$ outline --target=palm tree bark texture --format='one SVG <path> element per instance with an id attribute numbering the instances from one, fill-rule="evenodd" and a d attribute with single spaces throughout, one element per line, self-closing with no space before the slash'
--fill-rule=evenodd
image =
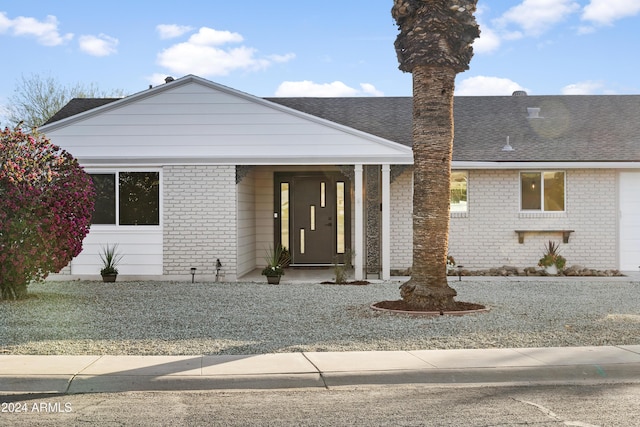
<path id="1" fill-rule="evenodd" d="M 469 68 L 469 63 L 473 55 L 472 43 L 479 35 L 479 29 L 474 16 L 477 0 L 395 0 L 391 13 L 400 30 L 395 43 L 400 70 L 413 73 L 413 140 L 414 162 L 413 207 L 413 261 L 411 278 L 400 287 L 401 298 L 413 309 L 424 310 L 456 310 L 456 291 L 448 285 L 446 264 L 448 252 L 450 181 L 454 129 L 453 114 L 453 99 L 456 74 Z"/>

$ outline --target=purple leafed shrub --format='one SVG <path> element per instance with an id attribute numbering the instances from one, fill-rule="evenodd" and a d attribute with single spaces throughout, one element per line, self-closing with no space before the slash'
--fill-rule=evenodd
<path id="1" fill-rule="evenodd" d="M 82 251 L 82 240 L 88 233 L 94 206 L 94 192 L 91 179 L 69 153 L 54 145 L 42 134 L 24 134 L 21 129 L 11 130 L 6 128 L 0 132 L 0 299 L 17 299 L 25 297 L 29 282 L 43 280 L 52 272 L 58 272 Z"/>

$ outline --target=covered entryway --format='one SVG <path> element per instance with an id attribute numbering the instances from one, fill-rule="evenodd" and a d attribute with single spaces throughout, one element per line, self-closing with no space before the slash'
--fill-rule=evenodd
<path id="1" fill-rule="evenodd" d="M 619 179 L 620 185 L 619 198 L 620 196 L 620 209 L 619 238 L 620 246 L 620 270 L 625 271 L 637 271 L 640 267 L 640 172 L 622 172 Z"/>
<path id="2" fill-rule="evenodd" d="M 349 252 L 351 244 L 350 204 L 351 192 L 351 183 L 347 176 L 337 172 L 324 172 L 320 173 L 276 173 L 274 177 L 274 222 L 274 241 L 290 251 L 293 266 L 326 265 L 343 262 L 344 255 Z"/>
<path id="3" fill-rule="evenodd" d="M 159 204 L 163 207 L 154 255 L 163 277 L 191 279 L 190 268 L 196 268 L 199 275 L 213 277 L 217 274 L 216 260 L 220 258 L 227 281 L 263 266 L 263 253 L 268 246 L 287 238 L 296 263 L 331 264 L 335 258 L 352 248 L 355 280 L 365 275 L 367 218 L 364 213 L 372 206 L 381 213 L 376 229 L 379 252 L 377 267 L 383 279 L 390 275 L 390 189 L 390 165 L 413 165 L 413 155 L 411 147 L 265 99 L 260 98 L 190 75 L 170 82 L 47 125 L 47 135 L 58 145 L 69 151 L 87 168 L 96 168 L 105 173 L 111 170 L 128 170 L 135 165 L 145 172 L 151 167 L 162 171 Z M 311 177 L 290 181 L 289 199 L 274 210 L 274 172 L 338 170 L 335 176 L 327 176 L 324 209 L 319 188 L 322 183 Z M 379 170 L 380 189 L 377 203 L 365 200 L 363 168 Z M 126 256 L 126 263 L 136 264 L 137 256 Z M 283 207 L 289 215 L 281 219 Z M 311 192 L 294 188 L 315 188 Z"/>

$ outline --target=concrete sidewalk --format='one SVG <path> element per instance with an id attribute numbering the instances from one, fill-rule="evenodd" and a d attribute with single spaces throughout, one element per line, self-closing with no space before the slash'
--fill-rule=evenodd
<path id="1" fill-rule="evenodd" d="M 640 345 L 594 347 L 506 349 L 437 350 L 361 352 L 314 352 L 249 355 L 179 356 L 76 356 L 0 355 L 0 394 L 19 393 L 83 393 L 136 391 L 241 390 L 299 388 L 332 388 L 345 386 L 399 384 L 462 385 L 559 384 L 593 382 L 640 382 Z"/>

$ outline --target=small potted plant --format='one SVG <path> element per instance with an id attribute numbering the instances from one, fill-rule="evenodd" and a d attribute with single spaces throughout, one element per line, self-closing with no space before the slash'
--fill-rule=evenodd
<path id="1" fill-rule="evenodd" d="M 103 267 L 100 272 L 104 282 L 115 282 L 118 274 L 117 264 L 122 260 L 123 255 L 119 254 L 118 249 L 118 243 L 111 246 L 108 244 L 105 246 L 103 246 L 100 254 L 100 258 L 103 264 Z"/>
<path id="2" fill-rule="evenodd" d="M 548 275 L 557 275 L 558 271 L 562 271 L 566 263 L 566 259 L 560 254 L 559 248 L 559 244 L 550 240 L 545 246 L 543 256 L 539 261 L 538 266 L 543 267 Z"/>
<path id="3" fill-rule="evenodd" d="M 262 275 L 265 275 L 269 284 L 279 284 L 281 276 L 285 274 L 284 267 L 289 265 L 290 259 L 289 252 L 279 244 L 276 248 L 271 247 L 266 251 L 265 260 L 267 264 L 262 271 Z"/>

